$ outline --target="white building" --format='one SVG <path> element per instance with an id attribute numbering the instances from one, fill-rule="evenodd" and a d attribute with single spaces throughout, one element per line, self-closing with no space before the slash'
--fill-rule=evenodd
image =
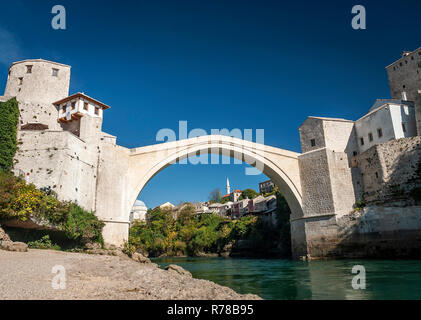
<path id="1" fill-rule="evenodd" d="M 195 208 L 197 214 L 207 213 L 209 210 L 209 209 L 206 203 L 198 202 L 197 202 L 193 204 Z"/>
<path id="2" fill-rule="evenodd" d="M 147 207 L 144 202 L 140 200 L 136 200 L 136 201 L 130 213 L 130 222 L 131 224 L 134 220 L 138 220 L 145 221 L 146 219 Z"/>
<path id="3" fill-rule="evenodd" d="M 360 153 L 364 152 L 371 147 L 377 144 L 386 142 L 390 140 L 416 136 L 417 132 L 416 130 L 415 113 L 413 102 L 394 100 L 377 100 L 366 115 L 359 119 L 355 123 L 355 131 L 358 144 L 358 148 Z"/>
<path id="4" fill-rule="evenodd" d="M 174 206 L 173 204 L 169 202 L 166 202 L 162 204 L 158 207 L 161 209 L 173 210 L 175 208 L 175 204 Z"/>

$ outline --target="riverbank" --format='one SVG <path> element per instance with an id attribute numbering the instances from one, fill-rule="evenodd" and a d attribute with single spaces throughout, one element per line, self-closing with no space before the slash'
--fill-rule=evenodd
<path id="1" fill-rule="evenodd" d="M 182 299 L 205 300 L 240 300 L 259 299 L 257 295 L 247 294 L 239 294 L 230 288 L 218 285 L 210 281 L 196 279 L 187 274 L 181 274 L 172 269 L 168 271 L 160 268 L 155 263 L 139 263 L 125 256 L 113 256 L 63 252 L 59 251 L 31 249 L 27 252 L 12 252 L 0 250 L 0 299 L 28 299 L 32 300 L 39 299 L 45 300 L 64 299 L 106 299 L 163 300 Z M 52 282 L 55 276 L 52 272 L 53 266 L 63 266 L 66 274 L 66 289 L 53 289 Z"/>

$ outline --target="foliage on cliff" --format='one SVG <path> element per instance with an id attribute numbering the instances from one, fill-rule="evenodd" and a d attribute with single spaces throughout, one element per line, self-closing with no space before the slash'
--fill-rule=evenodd
<path id="1" fill-rule="evenodd" d="M 162 255 L 188 255 L 193 256 L 202 253 L 223 253 L 227 245 L 235 245 L 241 240 L 246 240 L 251 246 L 250 250 L 252 255 L 263 255 L 277 250 L 279 254 L 290 255 L 289 210 L 283 197 L 279 195 L 278 205 L 279 213 L 277 213 L 278 223 L 274 226 L 255 216 L 245 216 L 237 220 L 233 220 L 221 217 L 215 214 L 208 214 L 196 215 L 194 207 L 190 204 L 184 206 L 175 216 L 173 212 L 164 209 L 156 208 L 148 211 L 148 221 L 135 221 L 130 229 L 129 243 L 125 249 L 129 252 L 140 251 L 154 257 Z"/>
<path id="2" fill-rule="evenodd" d="M 91 241 L 102 242 L 102 236 L 101 236 L 103 225 L 93 213 L 85 211 L 75 203 L 58 201 L 54 194 L 50 195 L 38 189 L 32 184 L 27 184 L 24 179 L 13 176 L 12 174 L 4 171 L 0 171 L 0 220 L 17 219 L 21 221 L 25 221 L 31 218 L 53 226 L 59 230 L 64 232 L 67 238 L 85 243 Z"/>
<path id="3" fill-rule="evenodd" d="M 18 101 L 14 98 L 6 102 L 0 102 L 0 170 L 10 170 L 13 165 L 13 159 L 17 149 L 17 127 L 19 116 Z"/>

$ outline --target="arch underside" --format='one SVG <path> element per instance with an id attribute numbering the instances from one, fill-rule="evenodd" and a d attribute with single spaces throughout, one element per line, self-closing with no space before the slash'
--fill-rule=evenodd
<path id="1" fill-rule="evenodd" d="M 246 163 L 256 168 L 261 171 L 275 183 L 285 198 L 291 210 L 293 217 L 303 217 L 301 202 L 301 192 L 300 187 L 297 182 L 292 180 L 286 171 L 291 169 L 291 160 L 294 165 L 292 169 L 298 171 L 298 159 L 295 159 L 296 163 L 290 156 L 284 156 L 289 165 L 283 165 L 282 157 L 280 158 L 271 151 L 267 151 L 260 146 L 266 146 L 252 143 L 237 139 L 232 139 L 228 142 L 218 141 L 217 142 L 207 141 L 196 142 L 185 146 L 179 146 L 165 149 L 166 144 L 170 145 L 172 143 L 166 143 L 159 145 L 165 147 L 156 152 L 153 161 L 148 161 L 148 166 L 134 167 L 129 176 L 134 179 L 130 197 L 130 209 L 143 189 L 152 178 L 167 167 L 190 157 L 213 154 L 218 155 L 228 156 Z M 142 157 L 142 153 L 138 155 L 133 155 L 133 161 L 136 162 L 136 157 Z M 295 177 L 299 176 L 297 171 L 293 173 Z"/>

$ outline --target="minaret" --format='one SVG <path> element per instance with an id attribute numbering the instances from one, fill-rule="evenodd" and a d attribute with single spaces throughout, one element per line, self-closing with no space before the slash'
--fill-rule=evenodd
<path id="1" fill-rule="evenodd" d="M 226 194 L 230 194 L 231 192 L 230 191 L 230 187 L 229 180 L 227 177 L 226 190 Z"/>

